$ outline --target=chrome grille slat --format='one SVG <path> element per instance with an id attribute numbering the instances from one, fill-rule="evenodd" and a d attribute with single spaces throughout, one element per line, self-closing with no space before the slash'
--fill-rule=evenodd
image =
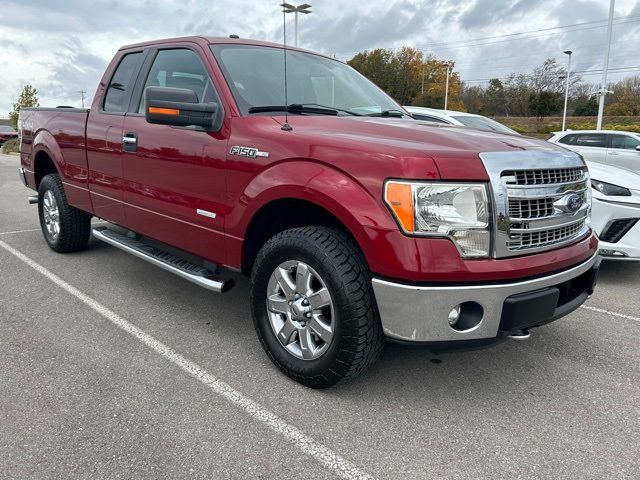
<path id="1" fill-rule="evenodd" d="M 521 222 L 514 222 L 512 218 L 510 232 L 512 235 L 517 234 L 521 234 L 533 232 L 548 231 L 548 230 L 573 225 L 581 222 L 584 223 L 585 217 L 581 216 L 577 218 L 566 222 L 559 225 L 557 224 L 552 226 L 534 227 L 535 223 Z"/>
<path id="2" fill-rule="evenodd" d="M 509 214 L 510 218 L 526 219 L 547 217 L 553 215 L 554 211 L 553 202 L 554 204 L 554 198 L 541 198 L 521 200 L 509 200 Z"/>
<path id="3" fill-rule="evenodd" d="M 572 168 L 546 169 L 515 170 L 502 172 L 502 176 L 515 177 L 505 182 L 509 185 L 542 185 L 564 183 L 579 181 L 585 179 L 585 173 L 583 168 L 577 167 Z"/>
<path id="4" fill-rule="evenodd" d="M 520 250 L 549 245 L 553 245 L 572 238 L 584 228 L 585 224 L 584 218 L 582 220 L 567 226 L 540 231 L 518 234 L 516 240 L 510 240 L 508 243 L 509 248 L 513 250 Z"/>
<path id="5" fill-rule="evenodd" d="M 509 217 L 512 222 L 518 222 L 528 220 L 540 219 L 550 217 L 556 214 L 554 204 L 556 200 L 562 198 L 563 194 L 553 194 L 546 197 L 525 199 L 509 197 Z M 579 190 L 574 192 L 581 195 L 583 202 L 587 201 L 586 200 L 585 190 Z"/>

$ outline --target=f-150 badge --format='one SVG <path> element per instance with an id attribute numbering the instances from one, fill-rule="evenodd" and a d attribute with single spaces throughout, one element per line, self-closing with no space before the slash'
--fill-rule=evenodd
<path id="1" fill-rule="evenodd" d="M 229 153 L 231 155 L 237 155 L 246 157 L 250 158 L 263 157 L 268 157 L 270 152 L 261 151 L 257 148 L 242 146 L 232 146 Z"/>

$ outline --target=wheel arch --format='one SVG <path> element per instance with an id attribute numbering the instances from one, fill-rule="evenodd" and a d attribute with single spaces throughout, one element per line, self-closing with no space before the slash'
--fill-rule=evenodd
<path id="1" fill-rule="evenodd" d="M 242 256 L 242 271 L 246 274 L 250 274 L 255 260 L 260 250 L 265 243 L 276 234 L 288 229 L 306 226 L 320 226 L 331 227 L 343 230 L 352 236 L 353 232 L 332 212 L 316 203 L 298 198 L 290 197 L 285 197 L 272 200 L 262 206 L 256 211 L 248 225 L 244 238 Z"/>
<path id="2" fill-rule="evenodd" d="M 45 176 L 51 174 L 60 174 L 54 161 L 48 152 L 41 148 L 34 156 L 34 161 L 33 163 L 35 184 L 35 188 L 38 189 L 40 183 Z"/>
<path id="3" fill-rule="evenodd" d="M 228 248 L 229 265 L 238 266 L 245 274 L 251 271 L 256 254 L 269 238 L 282 230 L 305 226 L 326 226 L 340 228 L 352 236 L 363 253 L 369 267 L 375 271 L 379 260 L 380 239 L 385 236 L 385 231 L 397 231 L 397 226 L 382 201 L 373 194 L 358 181 L 344 172 L 326 164 L 300 160 L 281 163 L 265 170 L 253 178 L 238 197 L 238 201 L 227 218 Z"/>
<path id="4" fill-rule="evenodd" d="M 62 176 L 62 167 L 59 163 L 63 161 L 62 153 L 54 136 L 48 130 L 42 129 L 35 134 L 33 141 L 33 166 L 35 182 L 35 188 L 37 189 L 42 179 L 49 174 L 58 174 Z"/>

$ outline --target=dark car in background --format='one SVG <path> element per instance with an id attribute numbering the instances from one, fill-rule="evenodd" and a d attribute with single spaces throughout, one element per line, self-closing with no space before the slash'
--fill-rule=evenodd
<path id="1" fill-rule="evenodd" d="M 15 129 L 10 126 L 4 125 L 0 125 L 0 145 L 4 143 L 4 142 L 13 138 L 17 138 L 18 137 L 18 133 Z"/>

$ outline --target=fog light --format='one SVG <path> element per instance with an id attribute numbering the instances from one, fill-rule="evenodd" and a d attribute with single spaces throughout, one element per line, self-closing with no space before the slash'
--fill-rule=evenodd
<path id="1" fill-rule="evenodd" d="M 484 313 L 484 309 L 478 302 L 468 301 L 455 306 L 449 313 L 448 318 L 448 322 L 451 328 L 457 331 L 462 332 L 468 331 L 474 329 L 481 323 Z"/>
<path id="2" fill-rule="evenodd" d="M 449 313 L 448 317 L 449 325 L 452 326 L 456 324 L 460 316 L 461 310 L 461 309 L 460 305 L 458 305 L 452 309 Z"/>

